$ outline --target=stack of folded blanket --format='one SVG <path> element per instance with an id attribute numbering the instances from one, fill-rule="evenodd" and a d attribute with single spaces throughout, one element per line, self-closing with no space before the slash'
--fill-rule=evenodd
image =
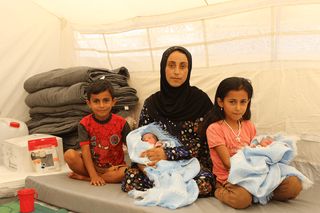
<path id="1" fill-rule="evenodd" d="M 82 117 L 83 117 L 91 112 L 85 102 L 86 96 L 85 90 L 89 83 L 98 79 L 103 78 L 109 80 L 115 88 L 115 96 L 117 102 L 113 109 L 113 113 L 117 113 L 121 115 L 128 115 L 126 112 L 134 108 L 138 102 L 138 98 L 136 94 L 136 90 L 128 85 L 129 73 L 127 68 L 123 67 L 113 70 L 99 68 L 83 67 L 74 67 L 62 69 L 57 69 L 35 75 L 27 79 L 24 84 L 24 88 L 30 94 L 26 97 L 25 102 L 30 108 L 29 114 L 31 118 L 27 123 L 30 134 L 39 133 L 52 134 L 63 138 L 64 149 L 73 148 L 78 148 L 77 140 L 77 126 Z"/>

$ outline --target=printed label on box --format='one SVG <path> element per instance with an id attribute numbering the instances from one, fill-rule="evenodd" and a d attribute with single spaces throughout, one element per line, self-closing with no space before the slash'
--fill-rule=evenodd
<path id="1" fill-rule="evenodd" d="M 60 169 L 59 160 L 57 152 L 57 145 L 58 147 L 57 139 L 54 137 L 50 138 L 43 138 L 39 139 L 31 140 L 28 141 L 28 150 L 29 150 L 33 166 L 36 172 L 43 173 L 49 172 L 52 171 L 57 171 Z"/>

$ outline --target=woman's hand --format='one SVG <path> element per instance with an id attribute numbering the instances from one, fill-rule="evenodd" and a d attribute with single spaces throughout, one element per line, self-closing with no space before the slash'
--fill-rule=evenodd
<path id="1" fill-rule="evenodd" d="M 141 171 L 146 175 L 147 175 L 145 171 L 144 170 L 146 166 L 147 165 L 141 164 L 137 164 L 138 167 L 140 171 Z"/>
<path id="2" fill-rule="evenodd" d="M 145 151 L 141 153 L 140 157 L 146 157 L 152 162 L 148 163 L 148 166 L 155 166 L 158 161 L 163 160 L 167 160 L 167 157 L 165 153 L 163 148 L 161 147 L 157 147 Z"/>

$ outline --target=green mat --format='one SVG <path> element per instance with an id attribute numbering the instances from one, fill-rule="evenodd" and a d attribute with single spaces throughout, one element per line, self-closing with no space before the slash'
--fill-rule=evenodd
<path id="1" fill-rule="evenodd" d="M 17 200 L 18 201 L 13 201 L 6 204 L 0 205 L 0 213 L 19 213 L 20 211 L 19 201 Z M 34 209 L 33 213 L 68 213 L 68 211 L 64 209 L 60 209 L 56 210 L 40 204 L 36 203 L 35 204 L 35 211 Z"/>

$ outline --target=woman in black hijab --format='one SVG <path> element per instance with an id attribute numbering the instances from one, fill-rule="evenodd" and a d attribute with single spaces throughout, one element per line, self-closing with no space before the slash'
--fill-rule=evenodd
<path id="1" fill-rule="evenodd" d="M 146 151 L 142 154 L 146 156 L 152 161 L 150 165 L 154 165 L 160 160 L 176 160 L 189 159 L 195 156 L 199 161 L 201 166 L 201 170 L 195 178 L 199 188 L 199 196 L 204 197 L 212 195 L 214 191 L 214 178 L 211 172 L 212 168 L 207 142 L 200 138 L 198 130 L 206 113 L 214 107 L 206 93 L 196 87 L 190 85 L 190 78 L 192 66 L 192 57 L 188 50 L 182 47 L 174 46 L 169 48 L 163 53 L 160 65 L 161 79 L 160 91 L 155 93 L 145 100 L 140 116 L 139 126 L 143 126 L 153 122 L 156 122 L 166 131 L 179 139 L 183 146 L 171 148 L 158 147 Z M 152 188 L 153 184 L 143 172 L 139 170 L 138 165 L 133 164 L 131 168 L 127 169 L 122 185 L 122 190 L 127 192 L 133 189 L 144 190 Z"/>

